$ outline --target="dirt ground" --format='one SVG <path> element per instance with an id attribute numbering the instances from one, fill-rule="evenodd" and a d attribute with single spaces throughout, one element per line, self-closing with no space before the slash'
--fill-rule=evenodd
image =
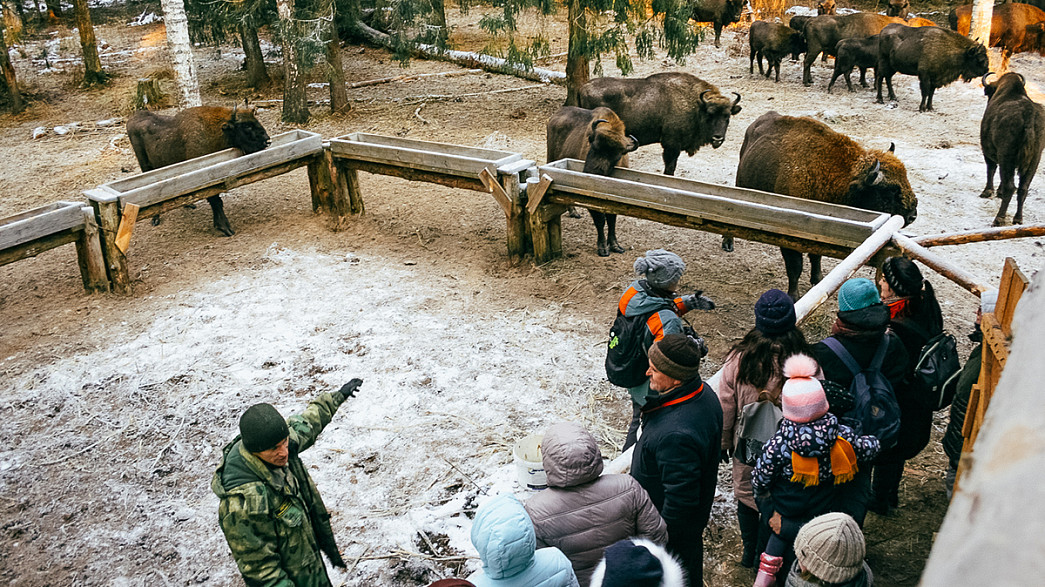
<path id="1" fill-rule="evenodd" d="M 224 198 L 236 236 L 224 239 L 211 227 L 208 206 L 169 212 L 160 225 L 137 224 L 130 255 L 134 295 L 85 295 L 70 245 L 0 269 L 0 410 L 8 430 L 0 458 L 0 580 L 13 585 L 241 584 L 215 521 L 216 502 L 208 487 L 211 473 L 243 407 L 279 392 L 285 416 L 348 375 L 366 378 L 373 403 L 335 426 L 360 428 L 333 439 L 312 471 L 334 515 L 335 532 L 352 569 L 331 575 L 337 585 L 418 585 L 477 566 L 457 517 L 480 494 L 511 489 L 510 441 L 559 419 L 580 419 L 596 431 L 609 458 L 615 456 L 630 414 L 623 395 L 601 377 L 602 343 L 635 257 L 654 247 L 674 250 L 690 263 L 682 287 L 703 290 L 719 303 L 716 311 L 687 317 L 712 348 L 704 375 L 714 374 L 730 346 L 752 326 L 751 305 L 765 289 L 787 285 L 777 248 L 739 241 L 735 253 L 722 253 L 717 236 L 622 217 L 618 226 L 626 254 L 598 258 L 590 219 L 563 219 L 564 257 L 542 266 L 507 263 L 502 213 L 489 195 L 363 175 L 364 214 L 338 233 L 310 208 L 305 171 L 236 189 Z M 894 143 L 921 204 L 911 235 L 989 227 L 998 203 L 977 198 L 985 177 L 977 130 L 985 101 L 979 83 L 957 83 L 936 92 L 936 112 L 919 114 L 917 80 L 897 75 L 898 103 L 873 104 L 873 90 L 825 92 L 831 64 L 814 66 L 814 86 L 802 87 L 800 65 L 784 61 L 780 84 L 748 73 L 746 27 L 724 31 L 721 49 L 705 43 L 683 66 L 666 59 L 637 63 L 638 74 L 686 70 L 743 97 L 723 147 L 680 158 L 678 176 L 732 185 L 744 128 L 766 110 L 812 116 L 876 149 Z M 123 126 L 137 79 L 165 68 L 163 24 L 129 27 L 130 11 L 99 19 L 104 65 L 113 78 L 104 88 L 78 89 L 76 64 L 54 59 L 77 55 L 71 31 L 61 27 L 27 40 L 11 52 L 31 106 L 21 115 L 0 114 L 0 219 L 57 200 L 83 201 L 82 190 L 138 172 Z M 564 88 L 486 73 L 370 86 L 350 91 L 352 112 L 333 118 L 318 104 L 305 128 L 329 138 L 357 131 L 515 151 L 544 163 L 544 124 L 565 98 Z M 947 505 L 942 483 L 946 462 L 937 439 L 946 425 L 946 412 L 937 415 L 933 443 L 906 468 L 898 510 L 889 517 L 868 516 L 868 558 L 879 585 L 915 585 Z M 279 121 L 279 83 L 259 92 L 244 88 L 237 47 L 200 48 L 197 57 L 205 103 L 230 105 L 247 97 L 263 105 L 258 116 L 272 135 L 290 128 Z M 745 585 L 754 575 L 741 567 L 728 471 L 722 469 L 721 495 L 705 541 L 707 585 Z M 997 285 L 1004 257 L 1014 257 L 1028 275 L 1040 267 L 1043 238 L 939 249 L 985 283 Z M 460 70 L 447 62 L 415 61 L 404 71 L 381 49 L 345 47 L 347 81 Z M 962 340 L 971 327 L 976 298 L 925 268 L 937 290 L 949 329 Z M 452 14 L 458 47 L 477 50 L 485 44 L 476 11 Z M 1045 83 L 1043 58 L 1023 55 L 1012 62 L 1039 95 Z M 634 153 L 633 168 L 660 171 L 660 149 L 651 145 Z M 1042 222 L 1042 178 L 1027 197 L 1025 223 Z M 812 341 L 825 335 L 834 309 L 825 306 L 805 327 Z M 551 19 L 552 54 L 566 51 L 561 22 Z M 40 58 L 49 45 L 53 70 Z M 309 97 L 323 100 L 325 89 L 313 88 Z M 562 58 L 541 64 L 561 71 Z"/>

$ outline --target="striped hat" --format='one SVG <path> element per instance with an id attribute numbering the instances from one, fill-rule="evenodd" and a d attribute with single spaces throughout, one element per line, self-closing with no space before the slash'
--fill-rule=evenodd
<path id="1" fill-rule="evenodd" d="M 815 420 L 828 412 L 829 407 L 824 390 L 819 380 L 815 378 L 819 370 L 818 364 L 812 357 L 802 354 L 790 356 L 785 363 L 783 372 L 787 379 L 783 385 L 781 397 L 783 416 L 790 421 L 798 423 L 805 423 Z"/>

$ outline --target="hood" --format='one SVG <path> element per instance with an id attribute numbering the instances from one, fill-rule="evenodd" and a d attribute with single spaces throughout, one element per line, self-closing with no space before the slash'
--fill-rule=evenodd
<path id="1" fill-rule="evenodd" d="M 810 422 L 804 423 L 796 423 L 786 419 L 781 420 L 781 433 L 788 441 L 788 446 L 791 451 L 805 457 L 817 457 L 828 455 L 838 437 L 839 427 L 837 419 L 832 413 L 826 413 L 825 415 Z"/>
<path id="2" fill-rule="evenodd" d="M 567 488 L 590 482 L 598 478 L 603 470 L 603 458 L 595 439 L 581 424 L 573 422 L 562 422 L 553 425 L 546 431 L 541 447 L 543 464 L 547 477 L 547 484 L 552 487 Z"/>
<path id="3" fill-rule="evenodd" d="M 242 449 L 242 444 L 238 435 L 233 441 L 226 445 L 223 449 L 222 461 L 213 476 L 211 486 L 212 490 L 218 497 L 223 499 L 227 496 L 229 491 L 246 484 L 255 482 L 264 481 L 264 477 L 260 475 L 244 455 L 244 453 L 252 458 L 257 459 Z"/>
<path id="4" fill-rule="evenodd" d="M 637 292 L 628 303 L 624 314 L 629 317 L 652 313 L 664 309 L 670 309 L 674 308 L 674 303 L 673 298 L 669 297 L 671 294 L 667 292 L 662 292 L 654 288 L 645 280 L 639 280 L 632 283 L 630 287 L 636 288 Z"/>
<path id="5" fill-rule="evenodd" d="M 685 573 L 680 563 L 661 546 L 649 540 L 641 538 L 631 538 L 631 542 L 637 546 L 645 547 L 661 564 L 662 576 L 658 587 L 686 587 Z M 618 576 L 606 577 L 607 562 L 604 556 L 594 571 L 591 578 L 590 587 L 603 587 L 609 585 L 618 585 L 627 584 L 631 578 L 624 576 Z"/>
<path id="6" fill-rule="evenodd" d="M 853 330 L 862 331 L 873 331 L 884 332 L 890 320 L 890 312 L 888 307 L 883 304 L 879 303 L 858 310 L 842 311 L 838 311 L 838 317 L 842 322 Z"/>
<path id="7" fill-rule="evenodd" d="M 523 505 L 512 495 L 502 494 L 489 501 L 480 508 L 473 522 L 470 540 L 479 553 L 486 576 L 492 579 L 501 579 L 519 574 L 535 562 L 536 540 L 534 527 Z"/>

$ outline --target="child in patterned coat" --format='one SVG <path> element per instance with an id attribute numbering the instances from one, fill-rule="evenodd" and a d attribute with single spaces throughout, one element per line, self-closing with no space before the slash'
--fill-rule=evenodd
<path id="1" fill-rule="evenodd" d="M 807 355 L 798 354 L 789 358 L 784 365 L 785 381 L 781 395 L 783 419 L 777 432 L 766 444 L 753 470 L 752 486 L 764 518 L 770 521 L 770 537 L 761 559 L 754 587 L 772 587 L 789 549 L 803 523 L 819 515 L 833 511 L 848 512 L 846 507 L 853 499 L 853 491 L 859 491 L 859 485 L 851 483 L 858 469 L 858 463 L 867 463 L 877 455 L 880 446 L 877 437 L 859 436 L 849 427 L 839 423 L 836 417 L 828 412 L 829 406 L 820 381 L 815 378 L 819 368 L 816 361 Z"/>

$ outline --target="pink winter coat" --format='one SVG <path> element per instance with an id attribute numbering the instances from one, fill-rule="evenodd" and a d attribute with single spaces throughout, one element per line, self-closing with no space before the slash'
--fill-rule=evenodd
<path id="1" fill-rule="evenodd" d="M 603 460 L 595 438 L 579 423 L 564 422 L 552 425 L 545 434 L 541 446 L 542 458 L 549 487 L 527 500 L 525 507 L 535 527 L 538 548 L 553 546 L 565 553 L 572 565 L 581 587 L 587 587 L 594 569 L 601 559 L 604 549 L 622 539 L 633 537 L 644 537 L 663 545 L 667 540 L 666 525 L 641 485 L 630 475 L 613 474 L 602 476 Z"/>

